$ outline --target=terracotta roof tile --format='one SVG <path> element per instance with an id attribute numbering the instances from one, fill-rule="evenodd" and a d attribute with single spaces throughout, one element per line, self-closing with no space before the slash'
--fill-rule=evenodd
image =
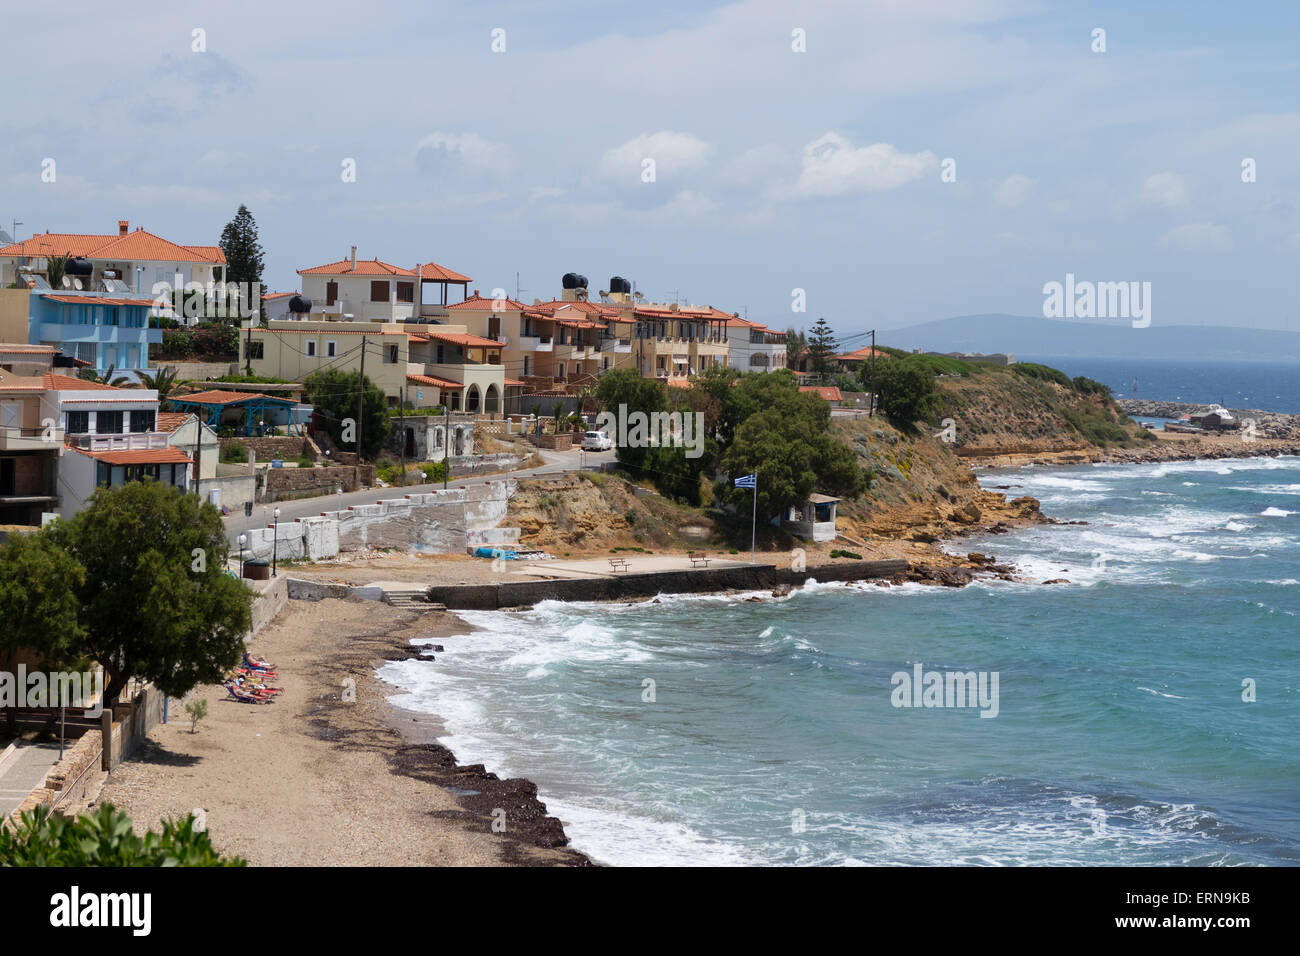
<path id="1" fill-rule="evenodd" d="M 414 272 L 377 259 L 369 260 L 357 260 L 354 268 L 350 258 L 320 266 L 298 270 L 299 275 L 338 275 L 414 277 Z"/>
<path id="2" fill-rule="evenodd" d="M 501 342 L 473 335 L 460 333 L 444 333 L 428 332 L 428 339 L 472 347 L 478 347 L 500 349 L 504 347 Z"/>
<path id="3" fill-rule="evenodd" d="M 494 298 L 480 296 L 477 292 L 460 303 L 449 304 L 446 308 L 452 310 L 496 311 Z M 502 300 L 504 307 L 501 311 L 519 311 L 529 308 L 525 304 L 514 299 L 507 297 Z"/>
<path id="4" fill-rule="evenodd" d="M 68 254 L 73 256 L 102 260 L 121 261 L 126 260 L 193 261 L 225 263 L 224 254 L 218 246 L 186 246 L 178 245 L 139 228 L 124 235 L 116 234 L 69 234 L 49 233 L 39 234 L 0 249 L 0 256 L 37 257 Z"/>
<path id="5" fill-rule="evenodd" d="M 159 412 L 156 417 L 156 430 L 173 433 L 181 427 L 192 417 L 193 413 L 189 412 Z"/>
<path id="6" fill-rule="evenodd" d="M 117 465 L 174 463 L 175 464 L 193 464 L 192 460 L 178 449 L 170 447 L 163 449 L 143 449 L 119 451 L 92 451 L 69 446 L 70 450 L 107 463 Z"/>
<path id="7" fill-rule="evenodd" d="M 412 374 L 407 374 L 407 381 L 434 386 L 443 389 L 450 389 L 457 390 L 463 388 L 463 384 L 433 376 Z"/>
<path id="8" fill-rule="evenodd" d="M 433 262 L 429 262 L 414 268 L 412 272 L 420 271 L 422 280 L 431 281 L 438 281 L 450 283 L 466 283 L 473 281 L 468 277 Z"/>
<path id="9" fill-rule="evenodd" d="M 76 377 L 53 373 L 46 373 L 43 377 L 44 387 L 48 389 L 73 390 L 100 390 L 121 391 L 121 389 L 113 386 Z"/>

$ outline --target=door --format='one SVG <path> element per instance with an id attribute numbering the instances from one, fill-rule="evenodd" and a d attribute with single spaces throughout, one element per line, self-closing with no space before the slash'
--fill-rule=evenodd
<path id="1" fill-rule="evenodd" d="M 499 315 L 494 314 L 489 316 L 488 321 L 488 331 L 487 338 L 496 340 L 500 337 L 501 319 Z"/>
<path id="2" fill-rule="evenodd" d="M 335 281 L 328 281 L 326 287 L 326 305 L 333 305 L 336 303 L 338 294 L 338 283 Z"/>

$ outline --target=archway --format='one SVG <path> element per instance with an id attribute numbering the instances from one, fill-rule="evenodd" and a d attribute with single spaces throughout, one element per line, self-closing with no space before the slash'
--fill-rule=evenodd
<path id="1" fill-rule="evenodd" d="M 500 398 L 498 390 L 494 383 L 488 386 L 484 398 L 484 410 L 486 413 L 493 414 L 499 411 Z"/>
<path id="2" fill-rule="evenodd" d="M 466 392 L 466 402 L 465 407 L 467 412 L 475 412 L 479 411 L 480 405 L 480 394 L 477 384 L 471 384 Z"/>

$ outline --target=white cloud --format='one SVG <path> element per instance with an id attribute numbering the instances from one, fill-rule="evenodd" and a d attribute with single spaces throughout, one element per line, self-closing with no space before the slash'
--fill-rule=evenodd
<path id="1" fill-rule="evenodd" d="M 915 180 L 938 167 L 937 157 L 929 151 L 905 154 L 886 142 L 856 148 L 842 135 L 831 131 L 804 146 L 800 172 L 792 192 L 796 198 L 820 198 L 891 190 Z"/>
<path id="2" fill-rule="evenodd" d="M 599 176 L 608 181 L 631 186 L 641 184 L 644 159 L 654 160 L 656 181 L 702 166 L 712 150 L 710 144 L 690 134 L 668 130 L 663 130 L 655 133 L 643 134 L 605 151 L 601 158 L 598 171 Z"/>
<path id="3" fill-rule="evenodd" d="M 1015 208 L 1021 206 L 1032 196 L 1036 185 L 1035 181 L 1022 174 L 1012 174 L 1005 178 L 994 191 L 993 200 L 999 206 L 1005 208 Z"/>
<path id="4" fill-rule="evenodd" d="M 1208 223 L 1190 223 L 1175 228 L 1166 233 L 1160 240 L 1161 244 L 1193 252 L 1215 252 L 1220 253 L 1229 251 L 1233 245 L 1229 232 L 1225 227 Z"/>
<path id="5" fill-rule="evenodd" d="M 560 187 L 550 186 L 535 186 L 530 189 L 529 195 L 530 201 L 538 201 L 562 198 L 568 191 Z"/>
<path id="6" fill-rule="evenodd" d="M 501 176 L 509 174 L 513 168 L 514 164 L 505 145 L 487 140 L 475 133 L 450 133 L 435 131 L 422 138 L 416 145 L 416 164 L 426 171 L 436 171 L 438 167 L 452 162 L 463 170 L 479 174 Z"/>
<path id="7" fill-rule="evenodd" d="M 1144 181 L 1140 196 L 1142 201 L 1170 208 L 1174 208 L 1185 205 L 1187 201 L 1185 178 L 1176 173 L 1170 172 L 1161 172 L 1148 176 Z"/>

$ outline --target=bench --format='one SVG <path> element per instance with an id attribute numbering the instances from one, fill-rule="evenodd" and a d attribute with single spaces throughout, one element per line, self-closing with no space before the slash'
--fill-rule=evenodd
<path id="1" fill-rule="evenodd" d="M 628 562 L 626 558 L 618 557 L 614 557 L 608 559 L 610 565 L 613 573 L 624 572 L 628 572 Z"/>
<path id="2" fill-rule="evenodd" d="M 707 568 L 711 559 L 703 553 L 693 552 L 688 552 L 688 558 L 691 560 L 693 568 L 698 568 L 702 567 Z"/>

